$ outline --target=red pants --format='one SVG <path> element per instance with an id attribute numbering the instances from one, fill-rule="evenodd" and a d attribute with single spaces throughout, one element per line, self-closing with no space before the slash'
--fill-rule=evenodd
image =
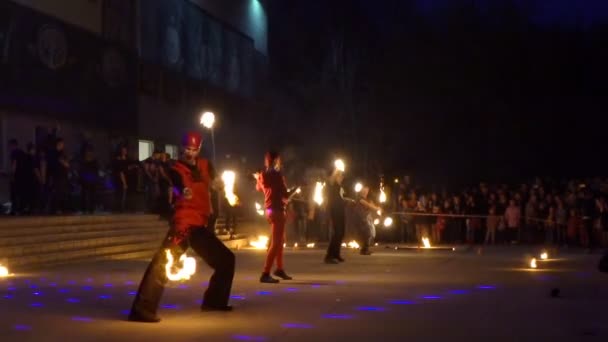
<path id="1" fill-rule="evenodd" d="M 268 250 L 263 272 L 266 273 L 270 273 L 273 264 L 276 258 L 277 270 L 283 270 L 283 253 L 285 237 L 285 226 L 286 220 L 285 213 L 281 210 L 269 211 L 268 219 L 272 229 L 269 248 Z"/>

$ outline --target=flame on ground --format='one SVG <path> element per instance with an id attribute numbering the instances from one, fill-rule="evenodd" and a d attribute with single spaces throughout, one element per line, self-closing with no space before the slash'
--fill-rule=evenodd
<path id="1" fill-rule="evenodd" d="M 430 241 L 428 237 L 424 237 L 422 238 L 423 248 L 431 248 L 431 246 Z"/>
<path id="2" fill-rule="evenodd" d="M 347 245 L 347 247 L 355 249 L 359 249 L 360 247 L 358 243 L 354 240 L 350 241 Z"/>
<path id="3" fill-rule="evenodd" d="M 308 248 L 314 248 L 315 247 L 315 243 L 309 243 L 305 246 Z"/>
<path id="4" fill-rule="evenodd" d="M 9 276 L 9 272 L 7 267 L 6 267 L 1 264 L 0 265 L 0 278 L 8 277 Z"/>
<path id="5" fill-rule="evenodd" d="M 269 239 L 268 236 L 258 236 L 258 239 L 255 241 L 251 241 L 249 242 L 250 246 L 251 246 L 257 249 L 266 249 L 268 246 Z"/>
<path id="6" fill-rule="evenodd" d="M 537 268 L 537 262 L 536 258 L 532 258 L 530 262 L 530 268 L 535 269 Z"/>
<path id="7" fill-rule="evenodd" d="M 547 260 L 548 258 L 548 254 L 547 252 L 543 252 L 542 254 L 541 252 L 540 259 L 543 260 Z"/>
<path id="8" fill-rule="evenodd" d="M 185 253 L 180 256 L 179 263 L 183 266 L 180 268 L 175 265 L 173 256 L 170 250 L 166 249 L 167 264 L 165 265 L 165 269 L 167 278 L 171 281 L 175 281 L 188 280 L 195 273 L 196 269 L 196 263 L 195 259 L 191 257 L 187 257 Z"/>

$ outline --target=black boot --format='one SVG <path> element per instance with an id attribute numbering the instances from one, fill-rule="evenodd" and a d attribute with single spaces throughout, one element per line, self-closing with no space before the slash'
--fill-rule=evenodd
<path id="1" fill-rule="evenodd" d="M 274 273 L 275 276 L 280 278 L 284 280 L 293 280 L 293 278 L 287 275 L 284 270 L 276 270 Z"/>
<path id="2" fill-rule="evenodd" d="M 279 283 L 279 280 L 276 279 L 271 277 L 270 274 L 266 273 L 262 273 L 260 280 L 261 283 L 270 283 L 274 284 Z"/>
<path id="3" fill-rule="evenodd" d="M 145 312 L 131 311 L 128 318 L 129 321 L 137 322 L 152 323 L 157 323 L 161 321 L 160 316 L 159 318 L 156 314 Z"/>

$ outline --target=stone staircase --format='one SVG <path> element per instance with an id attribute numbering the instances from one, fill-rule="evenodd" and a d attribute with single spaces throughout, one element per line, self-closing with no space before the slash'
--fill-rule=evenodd
<path id="1" fill-rule="evenodd" d="M 157 215 L 133 215 L 55 216 L 51 217 L 20 217 L 0 218 L 0 263 L 7 264 L 11 271 L 38 268 L 49 265 L 101 260 L 118 260 L 150 258 L 160 245 L 168 229 L 168 223 L 159 219 Z M 244 248 L 248 243 L 246 236 L 238 236 L 230 241 L 228 236 L 219 236 L 229 248 Z M 222 230 L 222 221 L 217 224 L 218 230 Z"/>

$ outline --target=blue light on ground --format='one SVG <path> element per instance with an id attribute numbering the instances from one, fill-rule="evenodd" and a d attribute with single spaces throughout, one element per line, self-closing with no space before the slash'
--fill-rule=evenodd
<path id="1" fill-rule="evenodd" d="M 103 300 L 107 299 L 111 299 L 111 296 L 109 295 L 102 295 L 98 297 L 101 299 L 105 299 Z"/>
<path id="2" fill-rule="evenodd" d="M 5 295 L 2 297 L 6 299 L 10 299 L 14 298 L 14 296 L 9 294 Z"/>
<path id="3" fill-rule="evenodd" d="M 233 335 L 232 338 L 236 340 L 245 341 L 266 341 L 267 339 L 268 338 L 257 336 L 239 335 Z"/>
<path id="4" fill-rule="evenodd" d="M 476 289 L 493 289 L 497 288 L 495 286 L 487 285 L 481 285 L 476 287 L 478 288 Z"/>
<path id="5" fill-rule="evenodd" d="M 289 292 L 296 292 L 299 290 L 296 288 L 287 288 L 286 291 Z"/>
<path id="6" fill-rule="evenodd" d="M 359 311 L 376 312 L 381 312 L 385 311 L 385 308 L 379 307 L 363 306 L 361 307 L 357 307 L 358 312 Z"/>
<path id="7" fill-rule="evenodd" d="M 84 286 L 83 285 L 82 290 L 86 291 L 90 291 L 94 289 L 93 288 L 92 286 Z"/>
<path id="8" fill-rule="evenodd" d="M 92 322 L 93 320 L 93 319 L 86 317 L 82 317 L 74 316 L 76 317 L 72 317 L 72 321 L 87 322 Z"/>
<path id="9" fill-rule="evenodd" d="M 465 290 L 450 290 L 449 293 L 451 294 L 458 295 L 467 294 L 471 291 Z"/>
<path id="10" fill-rule="evenodd" d="M 310 287 L 315 288 L 319 288 L 322 286 L 318 284 L 314 284 Z"/>
<path id="11" fill-rule="evenodd" d="M 136 291 L 132 291 L 127 294 L 130 296 L 134 296 L 138 293 Z"/>
<path id="12" fill-rule="evenodd" d="M 429 296 L 425 296 L 421 297 L 424 299 L 431 300 L 437 300 L 442 298 L 439 296 L 430 295 Z"/>
<path id="13" fill-rule="evenodd" d="M 58 292 L 61 293 L 66 294 L 64 293 L 69 293 L 69 290 L 67 289 L 59 289 Z"/>
<path id="14" fill-rule="evenodd" d="M 32 307 L 41 307 L 44 305 L 40 303 L 33 303 L 29 305 Z"/>
<path id="15" fill-rule="evenodd" d="M 31 326 L 25 325 L 15 325 L 14 328 L 15 330 L 22 331 L 30 331 L 32 329 Z"/>
<path id="16" fill-rule="evenodd" d="M 281 325 L 284 328 L 303 329 L 309 329 L 313 328 L 313 326 L 309 324 L 291 323 L 286 323 Z"/>
<path id="17" fill-rule="evenodd" d="M 353 318 L 353 316 L 352 315 L 336 314 L 326 314 L 321 316 L 324 317 L 322 318 L 329 319 L 348 320 Z"/>
<path id="18" fill-rule="evenodd" d="M 395 305 L 409 305 L 416 304 L 413 301 L 405 300 L 393 300 L 388 303 Z"/>
<path id="19" fill-rule="evenodd" d="M 31 287 L 29 288 L 33 289 L 37 289 L 39 287 L 37 285 L 33 284 L 29 286 Z"/>
<path id="20" fill-rule="evenodd" d="M 121 313 L 123 315 L 128 315 L 130 314 L 130 310 L 122 310 Z"/>
<path id="21" fill-rule="evenodd" d="M 18 288 L 12 286 L 7 289 L 9 291 L 16 291 L 17 289 Z"/>
<path id="22" fill-rule="evenodd" d="M 80 301 L 79 299 L 73 298 L 68 298 L 66 301 L 70 303 L 79 303 Z"/>
<path id="23" fill-rule="evenodd" d="M 273 292 L 267 291 L 259 291 L 258 294 L 261 295 L 269 295 Z"/>
<path id="24" fill-rule="evenodd" d="M 33 292 L 32 294 L 36 296 L 39 296 L 43 293 L 36 291 L 38 292 Z"/>
<path id="25" fill-rule="evenodd" d="M 178 305 L 174 304 L 165 304 L 160 306 L 163 308 L 166 309 L 177 309 L 179 308 Z"/>
<path id="26" fill-rule="evenodd" d="M 229 298 L 233 299 L 240 300 L 245 300 L 245 296 L 239 295 L 233 295 Z"/>

